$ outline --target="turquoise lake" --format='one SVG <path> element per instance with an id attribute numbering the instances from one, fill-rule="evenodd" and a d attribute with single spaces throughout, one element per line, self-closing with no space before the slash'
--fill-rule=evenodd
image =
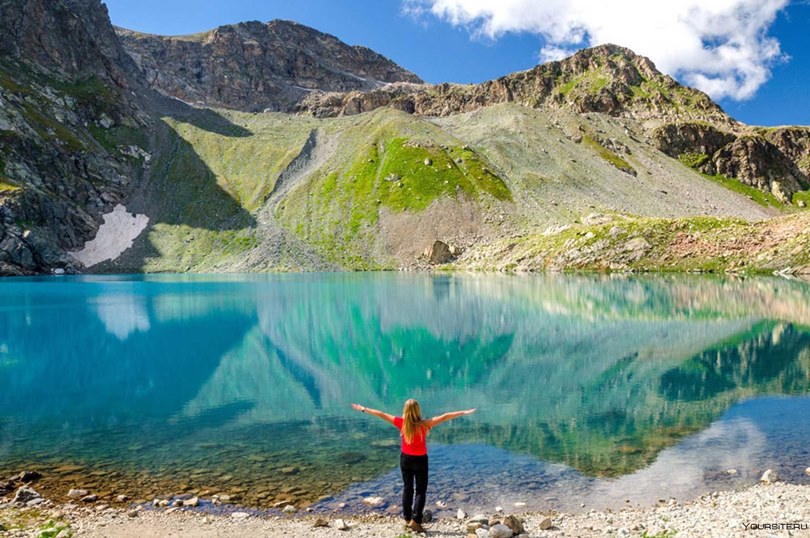
<path id="1" fill-rule="evenodd" d="M 810 461 L 810 285 L 773 277 L 737 279 L 693 276 L 441 275 L 373 273 L 353 274 L 62 277 L 0 280 L 0 478 L 23 469 L 37 469 L 44 475 L 38 487 L 60 501 L 71 487 L 85 487 L 109 500 L 121 493 L 138 502 L 181 494 L 227 495 L 238 505 L 264 509 L 289 503 L 328 511 L 345 501 L 348 510 L 365 511 L 364 496 L 382 496 L 387 503 L 375 510 L 395 512 L 399 493 L 397 432 L 390 425 L 350 410 L 352 401 L 398 414 L 406 398 L 419 398 L 426 415 L 477 406 L 479 413 L 438 427 L 429 437 L 431 464 L 430 506 L 440 500 L 448 513 L 496 506 L 572 510 L 652 503 L 672 497 L 687 499 L 711 490 L 741 487 L 755 481 L 769 467 L 791 482 L 809 483 L 804 471 Z"/>

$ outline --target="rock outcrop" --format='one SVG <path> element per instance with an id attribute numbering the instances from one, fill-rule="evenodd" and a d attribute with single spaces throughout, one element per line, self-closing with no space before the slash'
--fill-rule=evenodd
<path id="1" fill-rule="evenodd" d="M 628 49 L 614 45 L 604 45 L 580 51 L 566 59 L 539 65 L 527 71 L 512 74 L 476 85 L 440 84 L 436 86 L 395 84 L 369 92 L 328 93 L 314 92 L 304 98 L 298 108 L 299 112 L 320 117 L 331 117 L 355 114 L 383 106 L 389 106 L 420 115 L 442 116 L 473 111 L 493 104 L 511 102 L 534 108 L 544 106 L 567 108 L 581 113 L 596 112 L 617 116 L 640 118 L 672 118 L 710 120 L 728 124 L 731 120 L 705 93 L 682 86 L 670 77 L 659 72 L 648 58 L 637 55 Z"/>
<path id="2" fill-rule="evenodd" d="M 66 251 L 78 248 L 95 233 L 101 219 L 124 195 L 128 183 L 141 167 L 142 160 L 129 158 L 117 147 L 113 135 L 122 127 L 134 133 L 146 126 L 146 120 L 129 94 L 137 85 L 136 68 L 121 47 L 109 21 L 106 7 L 97 0 L 26 0 L 0 2 L 0 191 L 0 275 L 22 275 L 77 268 Z"/>
<path id="3" fill-rule="evenodd" d="M 744 184 L 772 194 L 783 203 L 790 203 L 794 193 L 810 188 L 808 173 L 810 166 L 810 129 L 794 128 L 785 128 L 774 130 L 759 130 L 738 127 L 735 132 L 721 130 L 710 124 L 688 122 L 666 124 L 656 129 L 652 134 L 653 142 L 659 150 L 673 157 L 683 159 L 685 163 L 708 175 L 718 174 L 738 180 Z"/>
<path id="4" fill-rule="evenodd" d="M 142 34 L 122 29 L 117 29 L 125 48 L 142 70 L 149 85 L 163 94 L 191 103 L 250 111 L 274 110 L 289 111 L 305 96 L 312 91 L 343 92 L 374 89 L 386 83 L 399 82 L 421 82 L 418 77 L 379 54 L 365 47 L 349 46 L 332 36 L 293 22 L 276 20 L 266 23 L 249 22 L 219 27 L 211 31 L 190 36 L 168 37 Z"/>

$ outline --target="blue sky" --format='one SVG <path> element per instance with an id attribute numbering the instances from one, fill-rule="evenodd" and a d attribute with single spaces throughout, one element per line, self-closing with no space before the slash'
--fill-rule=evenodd
<path id="1" fill-rule="evenodd" d="M 655 21 L 634 23 L 630 32 L 618 22 L 611 28 L 608 16 L 593 20 L 579 12 L 540 12 L 538 0 L 512 2 L 520 11 L 491 7 L 479 8 L 474 0 L 408 0 L 407 5 L 398 0 L 138 0 L 105 0 L 114 24 L 138 31 L 168 35 L 188 34 L 246 20 L 292 19 L 336 36 L 347 43 L 369 46 L 430 82 L 479 82 L 535 66 L 542 57 L 550 57 L 603 41 L 617 42 L 651 57 L 682 81 L 713 89 L 713 95 L 726 95 L 717 100 L 730 115 L 747 123 L 759 125 L 810 124 L 810 2 L 803 0 L 736 0 L 735 17 L 739 12 L 739 25 L 732 16 L 708 12 L 702 21 L 698 16 L 694 26 L 702 28 L 697 48 L 678 50 L 685 31 L 673 24 L 673 35 L 679 36 L 674 45 L 657 36 L 666 34 L 669 15 L 651 14 Z M 746 58 L 735 65 L 700 48 L 700 40 L 743 42 L 737 53 Z M 691 69 L 689 62 L 711 66 L 714 81 L 703 78 L 705 71 Z M 635 29 L 647 26 L 659 34 L 650 38 Z M 778 41 L 780 55 L 764 54 Z M 592 0 L 578 0 L 586 13 Z M 750 21 L 758 17 L 764 21 L 755 28 Z M 699 8 L 713 0 L 704 0 L 689 9 Z M 404 7 L 422 14 L 405 14 Z M 596 0 L 595 10 L 606 2 Z M 677 0 L 685 4 L 699 0 Z"/>

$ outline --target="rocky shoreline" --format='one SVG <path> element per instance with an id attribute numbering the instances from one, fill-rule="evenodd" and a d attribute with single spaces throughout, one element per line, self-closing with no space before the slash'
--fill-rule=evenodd
<path id="1" fill-rule="evenodd" d="M 738 490 L 709 493 L 687 503 L 661 499 L 654 506 L 632 507 L 616 511 L 591 510 L 578 514 L 551 512 L 522 513 L 520 506 L 496 507 L 485 513 L 467 514 L 459 508 L 454 518 L 444 518 L 428 523 L 428 535 L 438 537 L 498 538 L 525 537 L 659 537 L 810 536 L 810 486 L 779 482 L 776 473 L 769 470 L 764 473 L 759 484 Z M 358 538 L 411 535 L 397 517 L 386 514 L 349 515 L 337 510 L 331 515 L 314 514 L 285 507 L 280 515 L 246 511 L 218 511 L 213 509 L 218 503 L 201 506 L 198 498 L 193 498 L 121 507 L 95 501 L 91 493 L 75 491 L 70 502 L 61 504 L 45 499 L 32 487 L 39 478 L 36 473 L 24 472 L 1 484 L 18 486 L 0 499 L 0 536 L 20 538 L 36 537 L 59 538 L 79 537 L 98 538 L 104 537 L 139 538 L 173 536 L 234 538 L 244 536 L 303 536 L 324 537 L 342 535 Z"/>

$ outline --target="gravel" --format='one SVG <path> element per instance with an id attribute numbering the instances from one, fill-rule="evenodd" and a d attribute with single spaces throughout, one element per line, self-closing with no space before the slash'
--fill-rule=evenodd
<path id="1" fill-rule="evenodd" d="M 800 536 L 810 536 L 810 486 L 775 483 L 756 485 L 743 490 L 707 494 L 689 503 L 681 504 L 673 500 L 661 500 L 656 506 L 603 512 L 592 510 L 584 514 L 539 513 L 515 514 L 523 521 L 527 534 L 532 537 L 675 537 L 681 538 Z M 76 536 L 92 538 L 210 537 L 233 538 L 248 536 L 279 537 L 283 536 L 330 537 L 337 535 L 338 518 L 308 515 L 284 517 L 258 517 L 245 513 L 243 517 L 214 516 L 203 512 L 178 510 L 171 513 L 161 510 L 140 511 L 109 509 L 100 511 L 92 508 L 66 505 L 41 514 L 42 518 L 52 517 L 57 510 L 70 524 Z M 355 538 L 392 537 L 405 533 L 402 522 L 394 517 L 378 515 L 348 517 L 340 515 L 340 519 L 349 527 L 338 535 Z M 428 526 L 429 536 L 437 538 L 454 538 L 467 535 L 467 525 L 473 519 L 444 518 Z M 40 536 L 40 530 L 5 531 L 4 536 Z M 492 526 L 505 520 L 506 514 L 497 514 L 493 508 L 486 516 Z M 8 511 L 19 509 L 0 504 L 0 521 L 8 527 Z M 315 527 L 316 519 L 321 519 L 320 524 L 329 523 L 326 527 Z M 549 517 L 552 525 L 546 530 L 540 530 L 548 526 Z"/>

